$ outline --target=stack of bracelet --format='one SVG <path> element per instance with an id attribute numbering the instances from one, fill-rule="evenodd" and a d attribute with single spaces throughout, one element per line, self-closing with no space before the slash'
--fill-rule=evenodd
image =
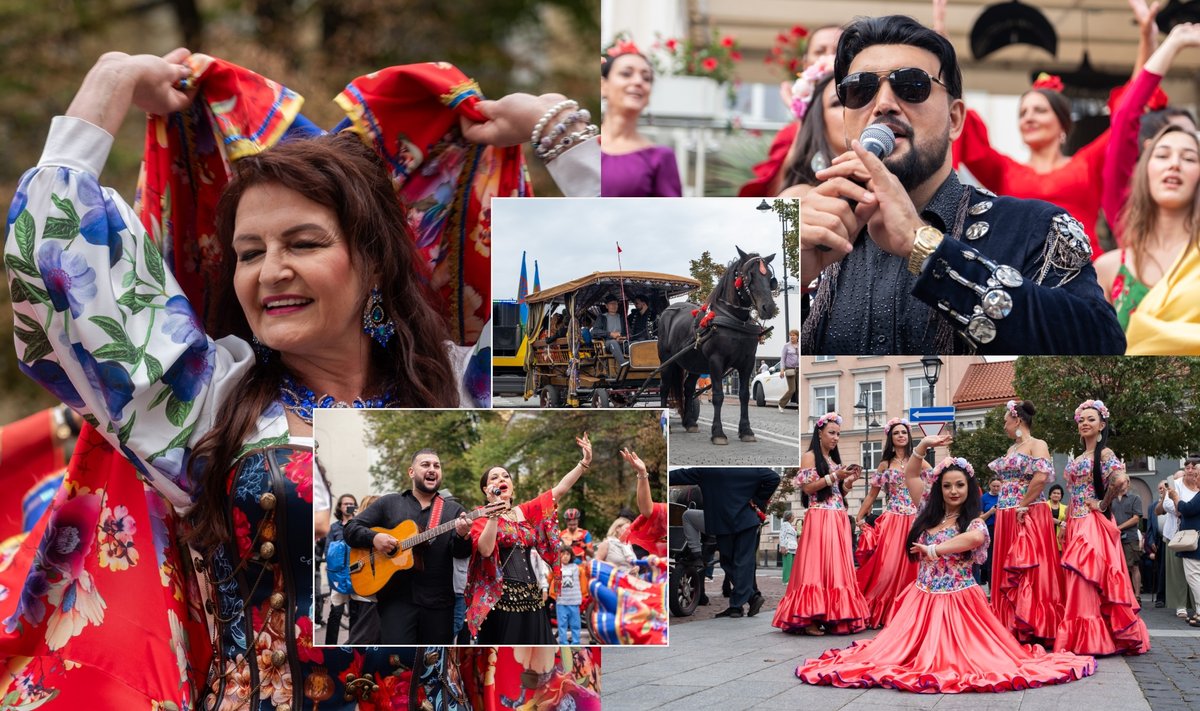
<path id="1" fill-rule="evenodd" d="M 531 134 L 531 143 L 536 156 L 545 163 L 549 163 L 573 146 L 591 139 L 599 135 L 599 128 L 594 124 L 589 123 L 592 117 L 587 109 L 579 109 L 578 102 L 571 100 L 565 100 L 553 106 L 539 119 Z M 569 128 L 583 124 L 582 129 L 568 133 Z M 559 120 L 550 125 L 552 120 L 564 112 L 568 112 Z"/>

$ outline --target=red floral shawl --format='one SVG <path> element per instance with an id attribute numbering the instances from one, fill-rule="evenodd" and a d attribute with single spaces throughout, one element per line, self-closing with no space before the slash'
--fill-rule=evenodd
<path id="1" fill-rule="evenodd" d="M 500 599 L 503 579 L 500 567 L 499 550 L 501 546 L 508 547 L 518 544 L 535 549 L 552 568 L 552 576 L 557 578 L 559 571 L 557 509 L 552 490 L 547 490 L 535 499 L 519 505 L 525 519 L 519 523 L 500 518 L 495 548 L 491 556 L 483 557 L 478 552 L 478 542 L 488 519 L 482 517 L 474 521 L 471 531 L 473 551 L 470 561 L 465 596 L 467 604 L 466 621 L 472 639 L 476 636 L 488 613 Z"/>

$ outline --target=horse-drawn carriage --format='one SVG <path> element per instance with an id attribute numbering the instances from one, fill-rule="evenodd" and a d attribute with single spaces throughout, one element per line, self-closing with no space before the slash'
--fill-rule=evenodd
<path id="1" fill-rule="evenodd" d="M 620 313 L 625 313 L 637 297 L 644 298 L 655 315 L 667 309 L 672 298 L 686 295 L 700 285 L 695 279 L 668 274 L 640 271 L 594 273 L 527 296 L 530 330 L 528 347 L 525 352 L 525 399 L 538 396 L 542 407 L 575 406 L 588 401 L 594 406 L 633 405 L 640 390 L 641 398 L 659 400 L 657 376 L 652 377 L 659 365 L 658 345 L 652 327 L 641 339 L 624 343 L 617 354 L 600 339 L 592 339 L 590 329 L 599 317 L 605 300 L 615 296 L 621 304 Z M 550 326 L 554 314 L 561 315 L 561 328 L 551 333 Z"/>

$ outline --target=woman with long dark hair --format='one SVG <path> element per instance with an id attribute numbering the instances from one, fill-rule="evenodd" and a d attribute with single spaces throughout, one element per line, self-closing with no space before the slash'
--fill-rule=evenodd
<path id="1" fill-rule="evenodd" d="M 849 523 L 845 511 L 844 496 L 861 474 L 861 466 L 843 465 L 837 448 L 842 418 L 833 411 L 820 417 L 815 424 L 809 447 L 802 457 L 796 484 L 802 491 L 802 499 L 807 507 L 800 533 L 796 554 L 786 592 L 775 613 L 772 624 L 788 632 L 801 632 L 812 635 L 855 633 L 864 629 L 867 607 L 854 576 Z"/>
<path id="2" fill-rule="evenodd" d="M 620 42 L 601 58 L 601 96 L 607 102 L 601 128 L 603 140 L 601 184 L 603 197 L 681 197 L 682 188 L 674 151 L 670 147 L 656 145 L 637 130 L 639 118 L 649 104 L 656 74 L 648 60 L 631 42 Z"/>
<path id="3" fill-rule="evenodd" d="M 1009 400 L 1006 405 L 1004 431 L 1014 442 L 1004 456 L 990 462 L 987 466 L 1001 479 L 1001 490 L 996 508 L 991 583 L 991 606 L 997 617 L 1021 641 L 1051 645 L 1062 617 L 1063 582 L 1053 524 L 1047 507 L 1039 504 L 1045 500 L 1045 487 L 1053 479 L 1054 469 L 1046 441 L 1033 437 L 1032 424 L 1036 410 L 1033 402 Z"/>
<path id="4" fill-rule="evenodd" d="M 1120 534 L 1108 513 L 1110 503 L 1129 483 L 1124 464 L 1108 446 L 1110 411 L 1101 400 L 1086 400 L 1075 409 L 1075 416 L 1084 451 L 1067 465 L 1064 473 L 1071 490 L 1070 514 L 1062 554 L 1062 565 L 1065 570 L 1065 599 L 1064 616 L 1056 634 L 1055 650 L 1098 655 L 1146 653 L 1150 650 L 1150 640 L 1144 621 L 1139 617 L 1140 603 L 1134 596 L 1120 540 Z"/>
<path id="5" fill-rule="evenodd" d="M 843 128 L 842 107 L 833 82 L 833 55 L 827 55 L 820 58 L 801 74 L 793 90 L 793 113 L 802 121 L 791 152 L 791 163 L 787 166 L 784 181 L 787 188 L 780 192 L 780 197 L 802 197 L 813 187 L 820 183 L 814 174 L 828 167 L 832 161 L 847 150 L 847 143 Z"/>
<path id="6" fill-rule="evenodd" d="M 1069 682 L 1094 673 L 1096 661 L 1091 657 L 1046 652 L 1041 646 L 1020 645 L 996 618 L 972 575 L 972 564 L 985 561 L 988 535 L 985 523 L 979 519 L 981 494 L 971 466 L 965 459 L 947 457 L 934 469 L 929 494 L 905 539 L 908 556 L 919 564 L 918 578 L 897 601 L 892 621 L 872 640 L 858 641 L 847 648 L 828 650 L 819 658 L 806 660 L 795 672 L 804 683 L 852 687 L 882 687 L 922 693 L 997 692 Z M 947 443 L 950 437 L 930 437 L 918 444 L 905 470 L 912 500 L 921 500 L 924 494 L 921 458 L 934 443 Z"/>
<path id="7" fill-rule="evenodd" d="M 905 476 L 907 465 L 912 455 L 911 428 L 908 422 L 895 417 L 886 424 L 886 435 L 882 458 L 877 470 L 870 478 L 870 489 L 854 520 L 861 531 L 872 525 L 864 523 L 879 493 L 884 492 L 886 496 L 885 509 L 872 526 L 876 542 L 874 552 L 858 567 L 857 580 L 868 605 L 868 627 L 877 628 L 887 624 L 893 612 L 895 599 L 917 578 L 917 563 L 906 554 L 905 540 L 918 510 L 910 498 Z"/>

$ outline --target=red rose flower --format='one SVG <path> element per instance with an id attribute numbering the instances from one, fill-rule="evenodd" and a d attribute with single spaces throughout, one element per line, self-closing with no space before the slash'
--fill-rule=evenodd
<path id="1" fill-rule="evenodd" d="M 716 59 L 712 57 L 708 57 L 703 60 L 702 64 L 705 70 L 710 72 L 714 71 L 718 67 L 718 63 Z"/>
<path id="2" fill-rule="evenodd" d="M 801 38 L 808 37 L 808 32 L 804 26 L 798 25 L 792 27 L 791 32 L 792 35 Z"/>
<path id="3" fill-rule="evenodd" d="M 678 46 L 678 40 L 671 38 L 666 41 L 665 45 L 668 50 L 672 52 L 675 52 Z"/>
<path id="4" fill-rule="evenodd" d="M 733 37 L 729 36 L 723 36 L 720 41 L 721 45 L 728 48 L 733 46 L 735 41 Z"/>
<path id="5" fill-rule="evenodd" d="M 731 51 L 730 57 L 732 61 L 737 62 L 742 60 L 742 54 L 737 51 Z"/>

